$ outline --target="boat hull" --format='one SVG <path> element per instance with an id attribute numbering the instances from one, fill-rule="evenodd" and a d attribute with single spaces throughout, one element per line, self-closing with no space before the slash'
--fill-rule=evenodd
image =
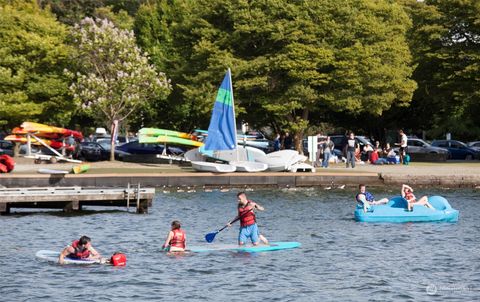
<path id="1" fill-rule="evenodd" d="M 362 222 L 390 222 L 394 223 L 417 222 L 457 222 L 459 217 L 459 211 L 452 208 L 446 199 L 440 196 L 433 196 L 429 197 L 429 201 L 435 208 L 435 210 L 430 209 L 422 205 L 415 205 L 412 211 L 407 211 L 406 201 L 402 197 L 398 196 L 391 199 L 387 205 L 374 205 L 371 210 L 365 213 L 362 207 L 357 207 L 354 214 L 356 220 Z"/>

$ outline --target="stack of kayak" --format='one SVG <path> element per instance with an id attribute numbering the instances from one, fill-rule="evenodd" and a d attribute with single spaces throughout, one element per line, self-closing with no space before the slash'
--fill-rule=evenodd
<path id="1" fill-rule="evenodd" d="M 5 140 L 21 143 L 23 144 L 28 142 L 27 134 L 32 134 L 36 137 L 30 137 L 30 142 L 35 145 L 42 145 L 42 142 L 47 145 L 55 149 L 59 149 L 64 148 L 73 151 L 74 147 L 65 143 L 64 140 L 68 137 L 72 137 L 76 140 L 82 140 L 83 136 L 81 132 L 68 129 L 51 126 L 33 122 L 23 122 L 20 127 L 13 128 L 12 134 L 5 137 Z"/>
<path id="2" fill-rule="evenodd" d="M 421 205 L 414 205 L 412 211 L 407 211 L 407 201 L 399 195 L 391 199 L 387 204 L 371 206 L 367 212 L 364 211 L 362 206 L 357 206 L 354 214 L 357 221 L 368 222 L 396 222 L 400 223 L 407 222 L 432 222 L 436 221 L 443 222 L 458 222 L 459 211 L 452 208 L 447 199 L 441 196 L 432 196 L 428 198 L 428 202 L 436 209 L 431 209 Z"/>
<path id="3" fill-rule="evenodd" d="M 150 128 L 143 128 L 139 130 L 139 143 L 159 143 L 181 145 L 187 146 L 198 147 L 203 146 L 203 143 L 197 140 L 196 136 L 188 133 L 169 130 L 164 129 Z"/>

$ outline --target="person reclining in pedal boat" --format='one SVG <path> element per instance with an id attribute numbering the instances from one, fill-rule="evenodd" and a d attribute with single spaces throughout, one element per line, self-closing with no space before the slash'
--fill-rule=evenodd
<path id="1" fill-rule="evenodd" d="M 428 201 L 428 197 L 426 196 L 421 197 L 417 202 L 416 198 L 414 194 L 413 195 L 413 190 L 410 186 L 403 184 L 402 187 L 401 194 L 403 198 L 407 201 L 407 208 L 408 212 L 413 210 L 413 205 L 423 205 L 433 210 L 435 210 L 435 209 Z"/>
<path id="2" fill-rule="evenodd" d="M 87 236 L 83 236 L 78 240 L 73 241 L 72 244 L 63 249 L 63 250 L 60 254 L 58 261 L 62 265 L 64 262 L 64 258 L 66 257 L 74 259 L 101 259 L 100 254 L 92 247 L 91 243 L 91 239 Z"/>
<path id="3" fill-rule="evenodd" d="M 169 252 L 184 252 L 186 248 L 186 235 L 185 231 L 181 228 L 181 223 L 176 220 L 171 223 L 171 230 L 168 235 L 166 240 L 162 247 L 162 249 L 166 250 Z"/>
<path id="4" fill-rule="evenodd" d="M 380 199 L 379 201 L 376 201 L 374 197 L 370 192 L 366 191 L 366 185 L 360 183 L 359 188 L 359 192 L 356 196 L 356 200 L 358 204 L 359 205 L 363 207 L 365 213 L 367 210 L 371 208 L 371 205 L 375 205 L 384 204 L 388 203 L 389 199 L 387 198 Z"/>

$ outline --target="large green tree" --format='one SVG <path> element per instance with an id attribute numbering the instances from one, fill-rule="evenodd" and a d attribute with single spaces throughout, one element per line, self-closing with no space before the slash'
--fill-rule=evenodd
<path id="1" fill-rule="evenodd" d="M 419 88 L 414 95 L 412 106 L 396 113 L 403 114 L 402 120 L 413 128 L 428 130 L 431 137 L 439 137 L 450 131 L 456 138 L 472 139 L 480 135 L 480 126 L 478 117 L 480 113 L 480 2 L 476 0 L 427 0 L 422 2 L 403 0 L 402 2 L 413 21 L 414 25 L 409 34 L 409 39 L 416 66 L 414 78 L 418 83 Z"/>
<path id="2" fill-rule="evenodd" d="M 282 1 L 276 0 L 256 1 L 158 1 L 156 20 L 165 21 L 165 4 L 175 8 L 176 14 L 168 20 L 168 36 L 177 56 L 169 56 L 171 72 L 183 104 L 190 104 L 190 119 L 202 126 L 207 125 L 216 90 L 227 67 L 232 67 L 234 92 L 239 118 L 254 125 L 269 124 L 281 129 L 292 130 L 296 135 L 297 148 L 312 114 L 321 114 L 326 111 L 337 111 L 358 113 L 369 112 L 375 117 L 394 105 L 407 105 L 416 85 L 410 78 L 412 72 L 411 57 L 405 35 L 411 23 L 401 6 L 390 1 L 354 0 L 328 1 Z M 140 42 L 149 33 L 147 49 L 158 50 L 154 37 L 166 37 L 164 33 L 155 36 L 154 29 L 139 31 Z M 156 57 L 161 60 L 165 55 L 163 49 Z"/>
<path id="3" fill-rule="evenodd" d="M 36 120 L 63 126 L 67 125 L 76 106 L 68 94 L 68 80 L 63 74 L 63 69 L 67 66 L 70 49 L 65 43 L 67 32 L 66 27 L 56 21 L 52 14 L 39 8 L 34 1 L 14 1 L 12 5 L 4 3 L 13 1 L 2 1 L 0 5 L 0 124 L 6 129 L 17 126 L 24 120 Z"/>
<path id="4" fill-rule="evenodd" d="M 134 33 L 130 31 L 116 28 L 113 23 L 106 19 L 96 21 L 90 18 L 85 18 L 80 24 L 75 26 L 72 32 L 73 42 L 77 50 L 73 59 L 75 63 L 68 73 L 74 80 L 70 89 L 75 98 L 100 121 L 104 122 L 106 126 L 110 126 L 116 121 L 125 123 L 131 115 L 150 102 L 163 99 L 170 93 L 170 84 L 164 72 L 159 72 L 148 62 L 148 58 L 136 44 Z M 111 160 L 114 160 L 114 141 L 112 141 Z"/>

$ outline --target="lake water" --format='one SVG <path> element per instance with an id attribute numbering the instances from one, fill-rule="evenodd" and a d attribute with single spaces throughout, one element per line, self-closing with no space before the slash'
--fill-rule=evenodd
<path id="1" fill-rule="evenodd" d="M 444 190 L 430 188 L 417 193 L 444 195 L 460 213 L 459 223 L 374 224 L 360 223 L 353 221 L 353 190 L 300 189 L 296 190 L 266 189 L 247 192 L 249 198 L 263 205 L 267 210 L 257 215 L 260 230 L 270 241 L 297 241 L 302 243 L 301 248 L 274 252 L 255 254 L 220 252 L 177 257 L 158 252 L 167 234 L 172 220 L 179 219 L 187 233 L 189 245 L 205 246 L 204 235 L 220 228 L 236 215 L 236 190 L 225 192 L 169 193 L 158 192 L 148 216 L 128 213 L 124 209 L 92 208 L 75 215 L 67 215 L 57 211 L 36 213 L 29 211 L 0 217 L 0 301 L 298 301 L 472 301 L 480 298 L 480 223 L 478 206 L 480 190 Z M 126 267 L 119 268 L 107 266 L 62 266 L 36 260 L 34 254 L 40 249 L 59 250 L 82 234 L 89 235 L 95 248 L 106 257 L 119 250 L 127 254 L 128 262 Z M 218 234 L 212 246 L 236 243 L 237 225 Z M 397 192 L 375 191 L 377 197 L 391 196 Z"/>

